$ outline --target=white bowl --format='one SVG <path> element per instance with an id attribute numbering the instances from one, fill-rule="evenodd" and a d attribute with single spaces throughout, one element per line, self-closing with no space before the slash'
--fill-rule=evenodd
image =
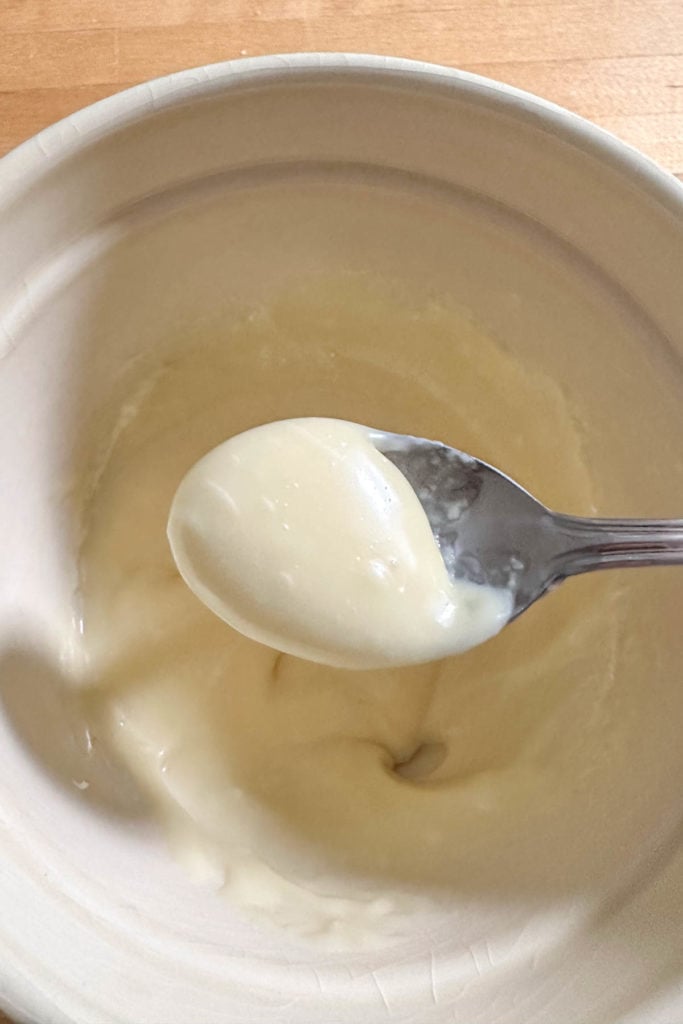
<path id="1" fill-rule="evenodd" d="M 648 383 L 624 379 L 601 346 L 601 330 L 616 322 L 670 383 L 683 357 L 683 187 L 640 155 L 576 116 L 509 87 L 436 66 L 369 56 L 312 54 L 251 59 L 186 71 L 118 94 L 48 129 L 7 156 L 0 165 L 0 817 L 0 1005 L 20 1021 L 149 1024 L 403 1022 L 470 1024 L 668 1023 L 683 1018 L 681 979 L 683 860 L 673 834 L 681 757 L 667 732 L 683 715 L 683 688 L 652 687 L 670 701 L 662 713 L 643 723 L 643 749 L 662 762 L 633 803 L 654 808 L 663 836 L 640 873 L 593 918 L 572 923 L 541 956 L 519 933 L 504 949 L 486 940 L 465 949 L 457 936 L 419 936 L 400 950 L 331 959 L 231 922 L 229 906 L 185 878 L 145 819 L 132 817 L 126 779 L 113 792 L 104 765 L 100 789 L 76 790 L 83 753 L 75 739 L 74 710 L 59 685 L 61 644 L 70 622 L 75 538 L 59 495 L 75 461 L 90 451 L 82 426 L 126 363 L 161 344 L 166 332 L 230 298 L 249 303 L 277 287 L 293 271 L 366 269 L 448 293 L 529 358 L 542 361 L 545 343 L 566 351 L 563 373 L 599 410 L 601 390 L 616 376 L 624 407 L 618 424 L 590 440 L 610 482 L 612 512 L 680 515 L 680 459 L 669 475 L 661 461 L 683 436 L 660 438 L 656 394 Z M 652 461 L 629 477 L 629 445 L 644 433 L 652 438 Z M 553 302 L 533 301 L 553 288 Z"/>

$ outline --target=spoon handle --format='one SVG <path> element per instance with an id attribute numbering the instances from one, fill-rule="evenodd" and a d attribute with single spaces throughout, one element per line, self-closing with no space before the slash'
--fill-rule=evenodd
<path id="1" fill-rule="evenodd" d="M 555 525 L 563 537 L 562 548 L 555 557 L 555 565 L 559 576 L 568 576 L 606 568 L 683 564 L 683 519 L 664 520 L 608 519 L 579 518 L 560 514 L 555 516 Z"/>

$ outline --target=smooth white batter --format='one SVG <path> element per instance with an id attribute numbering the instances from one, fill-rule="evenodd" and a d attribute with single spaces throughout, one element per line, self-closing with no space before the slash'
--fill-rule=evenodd
<path id="1" fill-rule="evenodd" d="M 452 658 L 400 668 L 348 671 L 277 652 L 234 631 L 198 601 L 177 572 L 165 533 L 169 508 L 182 479 L 208 450 L 263 421 L 322 414 L 442 439 L 502 466 L 552 507 L 591 512 L 594 500 L 575 415 L 552 379 L 531 369 L 447 307 L 413 308 L 396 297 L 358 284 L 294 294 L 233 324 L 214 324 L 202 338 L 179 338 L 179 355 L 154 369 L 152 383 L 104 441 L 105 462 L 95 467 L 95 491 L 87 484 L 81 572 L 92 735 L 116 746 L 148 794 L 178 857 L 226 895 L 226 918 L 235 908 L 334 948 L 356 949 L 426 926 L 421 911 L 451 918 L 459 942 L 487 934 L 487 908 L 510 921 L 506 908 L 515 905 L 523 921 L 539 907 L 580 908 L 581 895 L 613 885 L 620 846 L 634 842 L 630 814 L 617 815 L 636 785 L 630 751 L 650 705 L 635 679 L 647 677 L 649 649 L 628 645 L 623 623 L 639 623 L 645 605 L 636 578 L 626 591 L 612 573 L 569 582 L 487 643 Z"/>
<path id="2" fill-rule="evenodd" d="M 202 458 L 183 479 L 172 504 L 168 533 L 177 567 L 194 593 L 227 623 L 245 635 L 280 651 L 341 668 L 369 669 L 428 661 L 463 651 L 495 635 L 509 619 L 512 605 L 511 591 L 450 579 L 420 500 L 408 480 L 374 445 L 372 429 L 345 421 L 313 417 L 269 423 L 233 437 Z"/>

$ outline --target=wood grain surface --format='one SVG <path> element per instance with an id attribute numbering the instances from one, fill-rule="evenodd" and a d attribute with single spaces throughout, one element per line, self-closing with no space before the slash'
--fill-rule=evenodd
<path id="1" fill-rule="evenodd" d="M 0 0 L 0 153 L 72 111 L 134 83 L 190 66 L 247 55 L 308 50 L 347 50 L 399 55 L 434 61 L 481 73 L 532 91 L 584 115 L 646 152 L 665 168 L 683 177 L 683 0 Z"/>
<path id="2" fill-rule="evenodd" d="M 524 88 L 584 115 L 634 145 L 683 179 L 683 0 L 350 0 L 0 0 L 0 155 L 49 124 L 90 103 L 137 82 L 186 67 L 248 55 L 319 50 L 370 52 L 429 60 L 476 72 Z"/>

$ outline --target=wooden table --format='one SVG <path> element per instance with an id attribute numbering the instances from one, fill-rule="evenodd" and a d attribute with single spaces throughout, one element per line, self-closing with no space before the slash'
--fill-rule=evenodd
<path id="1" fill-rule="evenodd" d="M 0 153 L 72 111 L 134 83 L 185 67 L 247 55 L 306 50 L 346 50 L 401 55 L 439 62 L 484 74 L 538 93 L 588 117 L 644 151 L 669 170 L 683 177 L 683 0 L 0 0 Z"/>
<path id="2" fill-rule="evenodd" d="M 644 151 L 683 180 L 683 0 L 0 0 L 0 155 L 50 123 L 87 104 L 140 81 L 186 67 L 248 55 L 309 50 L 359 51 L 407 56 L 451 65 L 492 77 L 532 91 L 584 115 Z"/>

